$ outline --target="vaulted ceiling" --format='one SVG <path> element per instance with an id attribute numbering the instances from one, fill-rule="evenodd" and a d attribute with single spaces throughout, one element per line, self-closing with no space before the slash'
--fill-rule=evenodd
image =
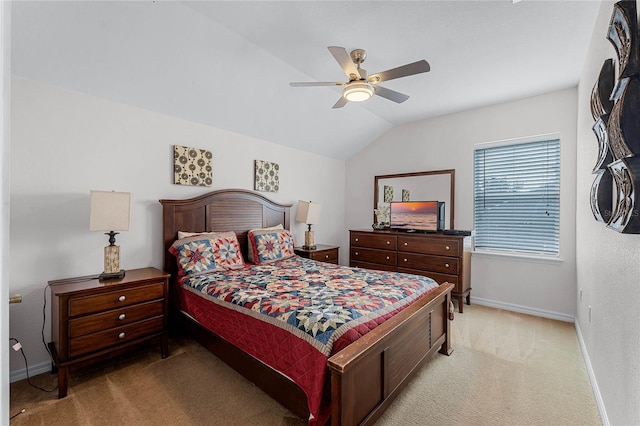
<path id="1" fill-rule="evenodd" d="M 577 86 L 600 2 L 582 1 L 495 0 L 491 1 L 208 1 L 182 2 L 160 1 L 117 2 L 14 2 L 12 6 L 12 70 L 14 74 L 217 127 L 268 141 L 340 159 L 349 158 L 391 128 L 409 122 Z M 291 88 L 289 81 L 346 81 L 346 76 L 327 49 L 330 45 L 366 49 L 368 56 L 363 66 L 370 74 L 422 59 L 429 61 L 432 71 L 383 83 L 385 87 L 411 96 L 401 105 L 377 96 L 363 103 L 350 103 L 339 109 L 331 108 L 341 95 L 338 87 Z"/>

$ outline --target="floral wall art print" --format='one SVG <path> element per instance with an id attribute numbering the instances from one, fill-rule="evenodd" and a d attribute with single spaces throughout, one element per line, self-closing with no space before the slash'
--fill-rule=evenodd
<path id="1" fill-rule="evenodd" d="M 212 153 L 207 150 L 183 146 L 174 145 L 174 184 L 197 186 L 212 186 Z"/>
<path id="2" fill-rule="evenodd" d="M 279 188 L 279 164 L 260 160 L 255 160 L 255 181 L 254 188 L 256 191 L 271 192 L 278 192 Z"/>

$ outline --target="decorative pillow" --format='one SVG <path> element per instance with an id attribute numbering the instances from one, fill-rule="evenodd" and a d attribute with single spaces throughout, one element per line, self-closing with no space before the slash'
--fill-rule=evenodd
<path id="1" fill-rule="evenodd" d="M 268 231 L 275 230 L 283 230 L 284 228 L 282 224 L 278 224 L 278 225 L 270 227 L 263 228 L 251 230 L 248 232 L 256 232 L 270 230 Z"/>
<path id="2" fill-rule="evenodd" d="M 218 234 L 214 232 L 204 232 L 206 231 L 200 232 L 192 232 L 178 231 L 178 239 L 182 239 L 193 236 L 213 235 Z"/>
<path id="3" fill-rule="evenodd" d="M 291 257 L 294 255 L 294 243 L 292 235 L 289 230 L 281 229 L 263 229 L 259 230 L 248 231 L 248 256 L 250 261 L 256 264 L 273 262 L 274 261 Z"/>
<path id="4" fill-rule="evenodd" d="M 197 274 L 215 271 L 231 269 L 238 269 L 244 267 L 244 264 L 236 234 L 232 231 L 228 231 L 230 232 L 198 234 L 175 241 L 169 250 L 177 259 L 178 268 L 180 276 Z"/>

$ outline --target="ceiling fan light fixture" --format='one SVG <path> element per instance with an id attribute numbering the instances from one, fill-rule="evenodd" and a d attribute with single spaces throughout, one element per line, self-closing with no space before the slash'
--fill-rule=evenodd
<path id="1" fill-rule="evenodd" d="M 369 99 L 373 96 L 374 92 L 373 86 L 369 83 L 365 81 L 355 81 L 350 83 L 345 86 L 342 93 L 343 97 L 349 101 L 356 102 L 360 102 L 365 101 Z"/>

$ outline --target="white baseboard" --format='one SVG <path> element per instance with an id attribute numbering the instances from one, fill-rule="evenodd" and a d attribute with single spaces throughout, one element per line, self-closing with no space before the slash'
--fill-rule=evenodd
<path id="1" fill-rule="evenodd" d="M 43 373 L 47 373 L 51 371 L 51 362 L 45 362 L 29 366 L 29 377 L 33 377 Z M 22 380 L 27 378 L 27 372 L 26 368 L 10 372 L 10 383 Z"/>
<path id="2" fill-rule="evenodd" d="M 486 299 L 471 297 L 471 302 L 480 305 L 527 314 L 542 317 L 573 323 L 575 320 L 574 316 L 562 313 L 524 306 L 520 305 L 502 302 Z"/>
<path id="3" fill-rule="evenodd" d="M 588 353 L 577 319 L 574 322 L 580 346 L 587 370 L 596 402 L 601 418 L 603 426 L 610 426 L 604 403 L 597 382 L 590 360 Z"/>

